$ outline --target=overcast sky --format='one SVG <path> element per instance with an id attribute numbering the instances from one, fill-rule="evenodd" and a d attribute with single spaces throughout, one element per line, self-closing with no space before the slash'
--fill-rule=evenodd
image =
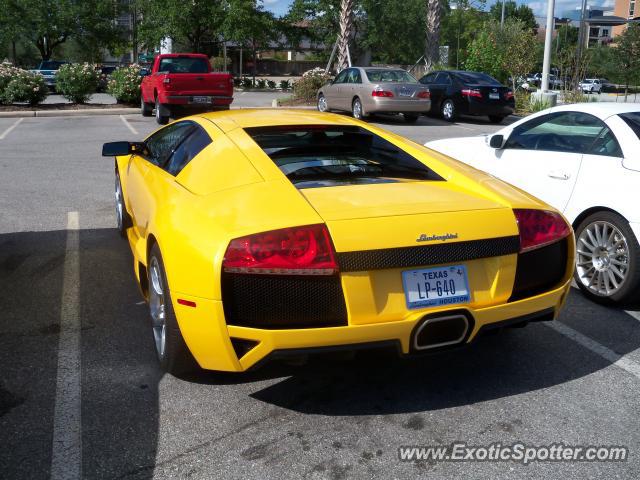
<path id="1" fill-rule="evenodd" d="M 282 15 L 286 13 L 292 0 L 263 0 L 265 8 L 273 12 L 277 15 Z M 562 16 L 565 11 L 572 10 L 581 6 L 580 0 L 556 0 L 555 9 L 555 17 Z M 517 0 L 519 4 L 524 3 L 529 5 L 533 10 L 535 15 L 542 16 L 546 16 L 547 2 L 538 0 L 530 1 Z M 613 9 L 614 0 L 588 0 L 587 4 L 593 8 L 608 8 Z M 493 0 L 488 0 L 488 6 L 496 2 Z"/>

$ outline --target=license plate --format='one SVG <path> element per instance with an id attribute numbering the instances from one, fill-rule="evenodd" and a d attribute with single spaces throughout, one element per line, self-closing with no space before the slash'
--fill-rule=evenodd
<path id="1" fill-rule="evenodd" d="M 401 97 L 411 97 L 413 92 L 407 89 L 399 89 L 398 91 L 398 95 Z"/>
<path id="2" fill-rule="evenodd" d="M 468 284 L 466 267 L 462 265 L 402 271 L 403 286 L 406 299 L 407 307 L 411 309 L 417 308 L 457 304 L 470 302 L 470 294 Z"/>
<path id="3" fill-rule="evenodd" d="M 192 100 L 193 104 L 194 103 L 204 104 L 211 103 L 211 97 L 203 96 L 194 96 Z"/>
<path id="4" fill-rule="evenodd" d="M 500 94 L 498 93 L 489 93 L 489 98 L 492 99 L 498 99 L 500 98 Z"/>

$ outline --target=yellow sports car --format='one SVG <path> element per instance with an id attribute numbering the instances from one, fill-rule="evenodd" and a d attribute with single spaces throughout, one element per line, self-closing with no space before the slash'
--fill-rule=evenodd
<path id="1" fill-rule="evenodd" d="M 118 227 L 133 251 L 134 271 L 149 306 L 153 336 L 161 368 L 176 375 L 196 366 L 219 371 L 244 371 L 273 356 L 373 346 L 394 346 L 404 355 L 447 348 L 471 342 L 485 329 L 555 318 L 567 295 L 573 267 L 575 246 L 572 229 L 558 211 L 523 192 L 481 172 L 375 126 L 338 115 L 306 111 L 240 110 L 191 116 L 159 129 L 143 142 L 114 142 L 103 145 L 104 156 L 115 156 L 115 192 Z"/>

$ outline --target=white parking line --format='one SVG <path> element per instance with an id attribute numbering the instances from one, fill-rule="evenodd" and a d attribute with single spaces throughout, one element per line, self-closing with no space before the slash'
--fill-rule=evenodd
<path id="1" fill-rule="evenodd" d="M 543 324 L 565 336 L 606 360 L 630 373 L 640 380 L 640 364 L 615 352 L 557 320 L 552 322 L 544 322 Z"/>
<path id="2" fill-rule="evenodd" d="M 636 311 L 625 311 L 626 313 L 634 318 L 639 321 L 640 321 L 640 312 Z"/>
<path id="3" fill-rule="evenodd" d="M 133 127 L 123 115 L 120 115 L 120 118 L 125 125 L 134 135 L 138 135 L 138 131 Z"/>
<path id="4" fill-rule="evenodd" d="M 80 278 L 79 263 L 79 219 L 78 212 L 69 212 L 67 220 L 67 236 L 62 288 L 60 328 L 58 352 L 56 397 L 55 398 L 51 468 L 51 480 L 81 479 L 81 442 L 82 438 L 81 423 L 81 387 L 80 318 L 79 285 Z"/>
<path id="5" fill-rule="evenodd" d="M 1 134 L 0 135 L 0 140 L 2 140 L 24 120 L 24 118 L 19 118 L 16 122 L 9 127 Z"/>

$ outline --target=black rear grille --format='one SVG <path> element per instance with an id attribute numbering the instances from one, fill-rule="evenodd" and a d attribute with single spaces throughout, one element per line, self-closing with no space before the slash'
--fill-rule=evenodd
<path id="1" fill-rule="evenodd" d="M 222 291 L 223 305 L 227 324 L 267 329 L 308 328 L 339 326 L 347 325 L 347 313 L 339 276 L 299 276 L 222 273 Z"/>
<path id="2" fill-rule="evenodd" d="M 356 271 L 365 271 L 381 269 L 401 268 L 415 266 L 434 265 L 514 254 L 519 251 L 519 236 L 510 236 L 489 239 L 477 240 L 421 246 L 395 248 L 337 253 L 337 260 L 341 271 L 345 272 Z"/>
<path id="3" fill-rule="evenodd" d="M 509 300 L 510 302 L 537 295 L 546 291 L 558 285 L 562 280 L 566 272 L 568 251 L 567 239 L 566 238 L 551 245 L 527 252 L 518 255 L 517 268 L 513 291 Z"/>

